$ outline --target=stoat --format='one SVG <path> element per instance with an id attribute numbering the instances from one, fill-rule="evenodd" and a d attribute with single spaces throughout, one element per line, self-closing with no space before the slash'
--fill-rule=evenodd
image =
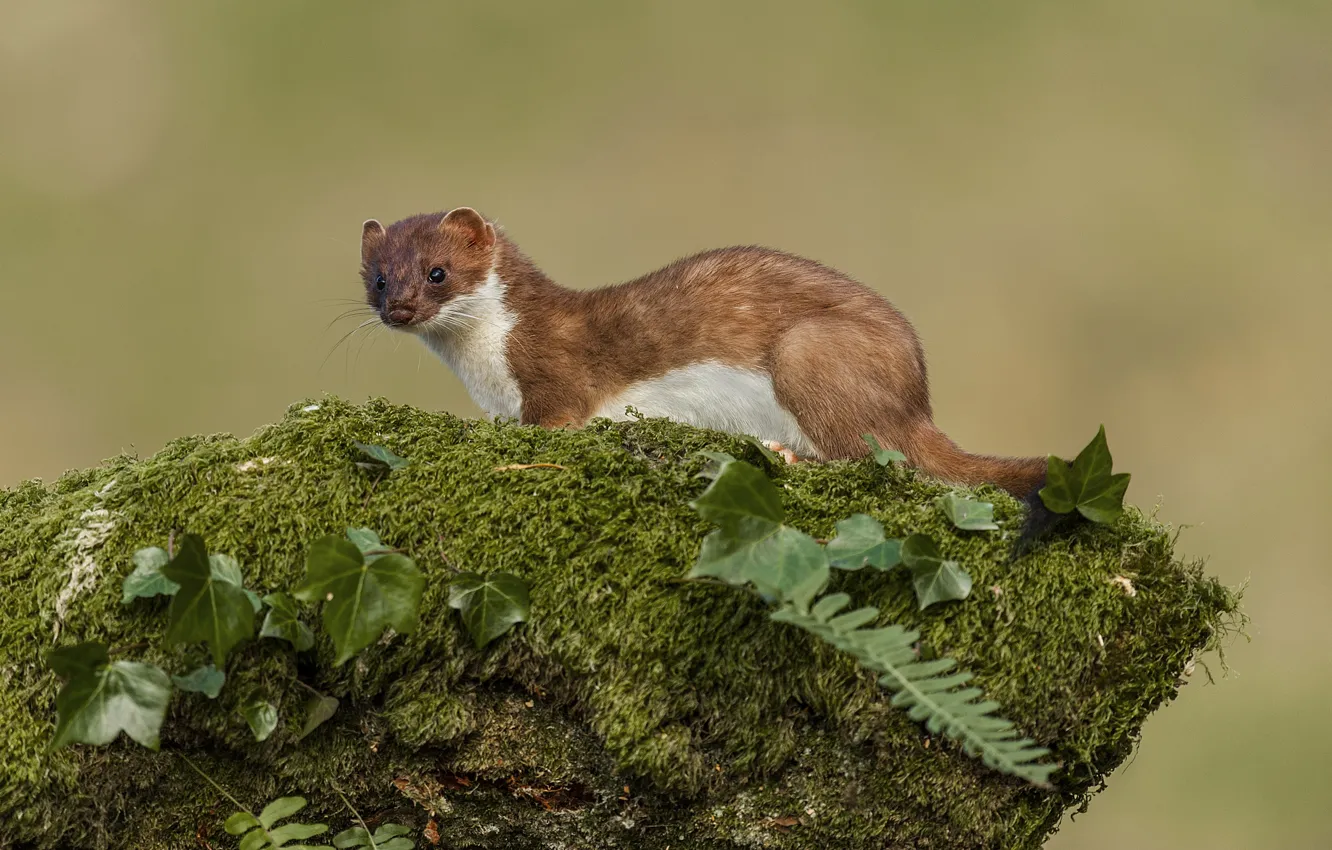
<path id="1" fill-rule="evenodd" d="M 456 373 L 475 402 L 489 415 L 546 427 L 581 426 L 593 417 L 627 418 L 626 408 L 706 428 L 751 435 L 812 459 L 852 458 L 868 453 L 864 433 L 905 454 L 909 463 L 942 480 L 968 485 L 988 482 L 1027 498 L 1044 482 L 1046 457 L 1014 458 L 972 454 L 960 449 L 933 422 L 923 349 L 910 322 L 884 298 L 836 270 L 804 258 L 761 247 L 731 247 L 695 254 L 625 283 L 586 291 L 562 288 L 541 271 L 506 234 L 472 208 L 461 207 L 445 213 L 415 215 L 385 227 L 372 218 L 362 225 L 362 269 L 367 300 L 387 326 L 416 335 Z"/>

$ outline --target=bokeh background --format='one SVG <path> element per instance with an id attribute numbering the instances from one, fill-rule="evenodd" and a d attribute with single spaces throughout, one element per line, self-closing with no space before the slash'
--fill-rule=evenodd
<path id="1" fill-rule="evenodd" d="M 336 344 L 357 320 L 336 318 L 358 296 L 359 222 L 471 204 L 494 216 L 558 280 L 577 287 L 624 280 L 691 251 L 735 243 L 766 243 L 832 263 L 885 293 L 915 321 L 929 352 L 938 422 L 966 447 L 1002 453 L 1075 452 L 1105 422 L 1118 468 L 1134 473 L 1130 499 L 1187 528 L 1180 546 L 1232 585 L 1247 581 L 1252 640 L 1231 646 L 1232 675 L 1209 686 L 1201 675 L 1147 725 L 1139 754 L 1049 846 L 1058 850 L 1202 847 L 1220 849 L 1332 847 L 1332 650 L 1327 609 L 1332 582 L 1326 535 L 1332 447 L 1332 3 L 1309 0 L 1131 0 L 997 3 L 845 2 L 429 2 L 2 0 L 0 25 L 0 486 L 92 464 L 123 449 L 147 455 L 178 434 L 252 430 L 279 417 L 290 402 L 326 391 L 475 414 L 458 381 L 414 341 L 379 331 Z"/>

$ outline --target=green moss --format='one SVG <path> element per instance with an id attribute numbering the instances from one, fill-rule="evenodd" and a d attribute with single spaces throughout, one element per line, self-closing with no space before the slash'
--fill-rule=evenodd
<path id="1" fill-rule="evenodd" d="M 973 573 L 973 597 L 918 613 L 906 574 L 863 571 L 834 579 L 859 603 L 879 606 L 883 620 L 919 627 L 926 650 L 957 657 L 1027 734 L 1052 747 L 1064 766 L 1050 792 L 998 775 L 909 721 L 854 663 L 796 629 L 771 622 L 759 601 L 735 589 L 682 581 L 708 528 L 686 505 L 703 487 L 696 451 L 707 447 L 763 464 L 756 448 L 729 436 L 652 421 L 555 431 L 463 420 L 379 402 L 358 406 L 327 398 L 242 441 L 227 436 L 181 438 L 143 462 L 123 456 L 45 487 L 31 482 L 0 494 L 0 847 L 183 846 L 197 828 L 217 837 L 228 807 L 170 751 L 187 752 L 252 807 L 275 795 L 302 793 L 336 825 L 345 820 L 330 780 L 352 796 L 361 812 L 421 825 L 432 811 L 447 846 L 466 848 L 600 846 L 707 848 L 1034 847 L 1130 753 L 1146 715 L 1174 695 L 1187 662 L 1231 627 L 1236 596 L 1172 554 L 1170 530 L 1131 509 L 1114 528 L 1088 527 L 1008 564 L 1020 507 L 999 491 L 984 489 L 1004 533 L 958 533 L 933 505 L 946 487 L 907 470 L 850 462 L 775 468 L 792 524 L 821 537 L 852 512 L 870 513 L 893 534 L 926 531 Z M 377 645 L 338 670 L 326 639 L 298 660 L 277 641 L 252 642 L 232 657 L 220 699 L 177 693 L 157 756 L 128 743 L 47 753 L 58 683 L 40 662 L 45 648 L 82 639 L 149 646 L 132 654 L 181 673 L 203 656 L 201 647 L 163 649 L 164 599 L 119 603 L 132 552 L 187 530 L 240 560 L 249 586 L 261 592 L 291 588 L 300 577 L 307 543 L 350 525 L 369 526 L 412 555 L 429 577 L 419 630 Z M 532 583 L 533 620 L 480 654 L 473 650 L 447 604 L 446 582 L 454 569 L 512 571 Z M 335 718 L 298 745 L 304 691 L 296 677 L 343 700 Z M 379 483 L 355 466 L 354 440 L 383 444 L 412 462 Z M 264 744 L 253 743 L 238 709 L 256 695 L 280 705 L 280 729 Z M 497 465 L 554 462 L 567 468 L 494 471 Z"/>

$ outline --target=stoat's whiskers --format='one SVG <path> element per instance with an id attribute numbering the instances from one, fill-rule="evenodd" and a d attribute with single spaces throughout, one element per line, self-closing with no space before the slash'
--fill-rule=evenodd
<path id="1" fill-rule="evenodd" d="M 350 331 L 344 334 L 332 347 L 320 365 L 320 372 L 326 365 L 328 360 L 337 349 L 338 347 L 347 342 L 360 332 L 368 327 L 372 329 L 372 333 L 365 335 L 373 338 L 373 327 L 380 324 L 380 320 L 378 316 L 374 316 L 362 322 Z M 359 348 L 357 355 L 359 358 Z"/>

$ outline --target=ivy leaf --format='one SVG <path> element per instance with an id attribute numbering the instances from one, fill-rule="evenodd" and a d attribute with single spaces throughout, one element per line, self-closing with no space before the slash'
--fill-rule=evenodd
<path id="1" fill-rule="evenodd" d="M 735 585 L 750 583 L 766 598 L 796 601 L 803 608 L 826 583 L 829 572 L 828 556 L 813 538 L 784 524 L 784 513 L 777 487 L 759 469 L 740 461 L 730 460 L 723 463 L 713 483 L 690 505 L 702 516 L 720 526 L 703 540 L 698 561 L 689 573 L 689 578 L 710 577 Z"/>
<path id="2" fill-rule="evenodd" d="M 893 462 L 902 462 L 908 460 L 902 452 L 894 450 L 882 448 L 877 440 L 872 434 L 862 434 L 862 438 L 870 448 L 876 462 L 881 466 L 887 466 Z"/>
<path id="3" fill-rule="evenodd" d="M 712 532 L 704 539 L 698 561 L 689 574 L 689 578 L 712 577 L 734 585 L 752 584 L 767 601 L 809 599 L 818 593 L 827 582 L 829 571 L 827 554 L 812 537 L 786 525 L 776 525 L 770 533 L 754 539 L 731 536 L 720 530 Z"/>
<path id="4" fill-rule="evenodd" d="M 913 570 L 913 583 L 920 609 L 923 610 L 938 602 L 964 599 L 969 595 L 972 585 L 972 578 L 956 561 L 946 560 L 940 562 L 935 568 L 918 570 Z"/>
<path id="5" fill-rule="evenodd" d="M 383 446 L 354 442 L 355 447 L 377 464 L 387 467 L 390 471 L 400 469 L 408 465 L 409 461 L 392 452 Z"/>
<path id="6" fill-rule="evenodd" d="M 476 649 L 480 650 L 491 641 L 505 634 L 517 623 L 527 621 L 530 615 L 530 599 L 527 585 L 520 578 L 505 572 L 492 573 L 486 576 L 466 572 L 457 576 L 449 585 L 449 606 L 459 611 Z"/>
<path id="7" fill-rule="evenodd" d="M 328 695 L 319 694 L 310 696 L 305 707 L 306 717 L 298 740 L 303 739 L 328 720 L 334 716 L 339 705 L 339 700 Z"/>
<path id="8" fill-rule="evenodd" d="M 993 516 L 993 504 L 961 497 L 951 493 L 940 499 L 940 504 L 947 516 L 957 528 L 964 530 L 996 530 L 1000 527 L 995 522 Z"/>
<path id="9" fill-rule="evenodd" d="M 367 562 L 386 553 L 382 551 L 388 548 L 382 542 L 377 533 L 367 528 L 348 528 L 346 533 L 347 537 L 358 549 Z"/>
<path id="10" fill-rule="evenodd" d="M 771 526 L 780 525 L 784 519 L 779 492 L 773 483 L 756 467 L 740 461 L 731 460 L 723 462 L 719 473 L 710 486 L 691 505 L 702 517 L 715 523 L 728 535 L 747 536 L 759 531 L 769 531 Z"/>
<path id="11" fill-rule="evenodd" d="M 225 681 L 225 673 L 211 664 L 197 668 L 183 676 L 171 676 L 172 682 L 183 691 L 201 693 L 210 699 L 214 699 L 218 696 Z"/>
<path id="12" fill-rule="evenodd" d="M 358 547 L 349 540 L 330 535 L 315 541 L 307 555 L 305 578 L 292 594 L 298 599 L 307 602 L 324 601 L 322 622 L 333 640 L 336 651 L 335 666 L 339 666 L 378 639 L 385 628 L 390 626 L 401 634 L 410 633 L 415 627 L 424 584 L 424 577 L 411 559 L 399 554 L 389 554 L 367 561 Z"/>
<path id="13" fill-rule="evenodd" d="M 737 459 L 726 453 L 703 450 L 696 453 L 712 462 L 707 464 L 703 470 L 694 477 L 714 479 L 719 475 L 722 468 L 728 463 L 734 462 Z"/>
<path id="14" fill-rule="evenodd" d="M 226 578 L 220 579 L 214 574 L 202 539 L 196 535 L 184 535 L 178 554 L 161 570 L 165 576 L 180 585 L 180 589 L 173 598 L 168 614 L 169 620 L 166 636 L 167 643 L 187 643 L 202 641 L 208 642 L 215 667 L 223 667 L 227 653 L 237 644 L 254 636 L 254 607 L 242 587 Z"/>
<path id="15" fill-rule="evenodd" d="M 133 556 L 135 568 L 122 582 L 122 604 L 127 605 L 136 598 L 147 598 L 159 595 L 171 595 L 179 591 L 179 585 L 162 575 L 161 570 L 170 560 L 166 551 L 159 547 L 147 547 L 136 551 Z"/>
<path id="16" fill-rule="evenodd" d="M 900 563 L 901 540 L 885 538 L 882 525 L 872 517 L 864 514 L 856 514 L 836 523 L 837 534 L 825 547 L 831 566 L 846 570 L 858 570 L 867 565 L 882 570 L 888 570 Z"/>
<path id="17" fill-rule="evenodd" d="M 246 704 L 242 709 L 242 713 L 251 729 L 256 741 L 262 742 L 268 738 L 276 728 L 278 717 L 277 708 L 267 701 L 255 700 Z"/>
<path id="18" fill-rule="evenodd" d="M 1069 513 L 1076 509 L 1089 520 L 1100 523 L 1112 523 L 1123 513 L 1123 502 L 1131 477 L 1128 473 L 1112 474 L 1112 459 L 1102 424 L 1097 435 L 1079 454 L 1071 465 L 1056 456 L 1048 457 L 1047 484 L 1038 492 L 1047 508 L 1056 513 Z"/>
<path id="19" fill-rule="evenodd" d="M 110 662 L 106 646 L 93 641 L 47 652 L 47 665 L 66 681 L 56 698 L 57 727 L 50 746 L 53 750 L 71 743 L 102 745 L 110 743 L 123 731 L 138 743 L 152 750 L 158 750 L 160 728 L 164 720 L 172 684 L 166 673 L 153 665 L 126 661 Z"/>
<path id="20" fill-rule="evenodd" d="M 912 573 L 914 587 L 920 611 L 940 601 L 965 599 L 970 593 L 972 582 L 970 575 L 955 561 L 944 560 L 933 538 L 923 534 L 912 534 L 903 541 L 902 548 L 903 560 Z"/>
<path id="21" fill-rule="evenodd" d="M 347 537 L 361 552 L 367 564 L 388 554 L 394 554 L 394 549 L 382 542 L 377 533 L 367 528 L 349 528 L 346 533 Z"/>
<path id="22" fill-rule="evenodd" d="M 49 650 L 46 655 L 47 666 L 60 677 L 67 680 L 93 672 L 109 663 L 109 655 L 106 645 L 96 642 L 85 642 L 73 646 Z"/>
<path id="23" fill-rule="evenodd" d="M 260 598 L 258 594 L 244 587 L 243 578 L 238 561 L 234 557 L 227 555 L 214 553 L 209 555 L 209 562 L 211 573 L 214 579 L 231 583 L 242 589 L 251 605 L 254 613 L 258 613 L 262 606 Z"/>
<path id="24" fill-rule="evenodd" d="M 764 459 L 773 467 L 780 467 L 785 465 L 785 459 L 757 438 L 749 435 L 744 435 L 743 439 L 758 450 Z"/>
<path id="25" fill-rule="evenodd" d="M 275 593 L 264 596 L 262 601 L 269 607 L 260 632 L 260 637 L 271 637 L 287 641 L 299 652 L 307 651 L 314 646 L 314 637 L 310 628 L 299 619 L 295 603 L 290 596 L 284 593 Z"/>

